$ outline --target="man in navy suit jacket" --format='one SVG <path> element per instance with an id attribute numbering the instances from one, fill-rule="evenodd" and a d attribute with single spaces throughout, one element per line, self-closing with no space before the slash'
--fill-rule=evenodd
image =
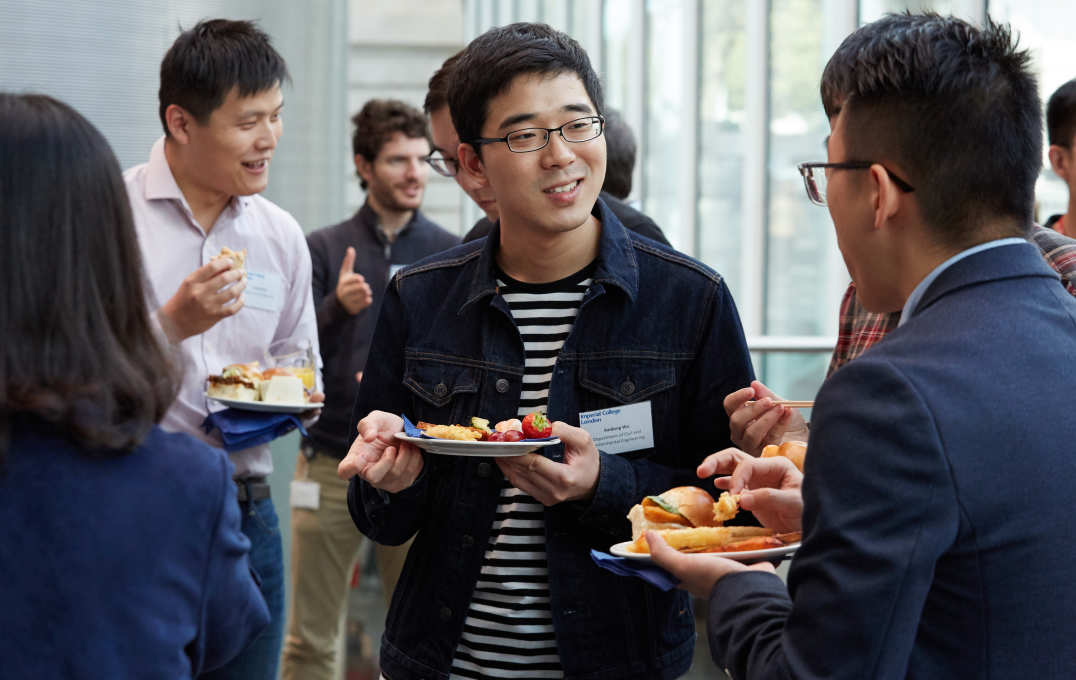
<path id="1" fill-rule="evenodd" d="M 787 590 L 769 565 L 748 567 L 719 557 L 702 560 L 674 552 L 652 534 L 654 560 L 673 571 L 688 589 L 709 599 L 709 638 L 714 661 L 738 678 L 1076 678 L 1076 637 L 1071 632 L 1076 593 L 1071 574 L 1076 558 L 1076 513 L 1071 505 L 1076 481 L 1076 421 L 1070 413 L 1076 378 L 1076 304 L 1034 246 L 1023 240 L 1032 222 L 1034 188 L 1042 157 L 1041 112 L 1027 52 L 1017 50 L 1007 29 L 988 22 L 983 29 L 932 14 L 887 16 L 854 32 L 840 47 L 823 74 L 822 93 L 833 131 L 828 141 L 829 163 L 802 166 L 810 200 L 830 207 L 838 242 L 863 304 L 873 312 L 902 311 L 901 325 L 881 342 L 831 376 L 817 395 L 802 488 L 790 466 L 728 450 L 708 458 L 699 473 L 732 472 L 719 486 L 736 491 L 781 482 L 784 490 L 747 490 L 740 500 L 765 522 L 786 530 L 801 517 L 804 543 L 792 561 Z"/>

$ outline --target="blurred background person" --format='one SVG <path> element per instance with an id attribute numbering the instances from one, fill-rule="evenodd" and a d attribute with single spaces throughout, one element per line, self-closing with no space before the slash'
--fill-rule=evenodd
<path id="1" fill-rule="evenodd" d="M 398 100 L 375 99 L 367 102 L 352 119 L 354 130 L 352 144 L 356 170 L 367 196 L 360 210 L 346 221 L 312 232 L 308 237 L 313 269 L 312 282 L 323 358 L 327 405 L 301 445 L 293 483 L 308 493 L 292 493 L 291 598 L 281 671 L 284 680 L 317 680 L 338 677 L 336 651 L 341 615 L 347 604 L 348 586 L 362 539 L 347 510 L 347 481 L 339 479 L 336 470 L 355 435 L 350 426 L 351 411 L 366 362 L 381 302 L 391 276 L 399 268 L 459 243 L 459 238 L 425 217 L 419 210 L 428 181 L 430 142 L 424 113 Z M 385 597 L 390 600 L 409 545 L 396 546 L 375 545 L 374 551 Z"/>
<path id="2" fill-rule="evenodd" d="M 497 204 L 491 188 L 481 185 L 465 173 L 459 172 L 457 149 L 459 145 L 459 138 L 452 121 L 448 103 L 448 97 L 451 79 L 455 66 L 462 52 L 458 52 L 446 60 L 442 65 L 429 79 L 427 92 L 424 102 L 424 110 L 429 119 L 433 148 L 428 158 L 429 165 L 439 174 L 446 177 L 451 177 L 464 192 L 485 213 L 486 234 L 489 224 L 496 222 L 498 218 Z"/>
<path id="3" fill-rule="evenodd" d="M 68 106 L 46 96 L 0 94 L 0 252 L 3 259 L 0 312 L 5 341 L 0 346 L 0 520 L 6 531 L 0 546 L 0 655 L 4 677 L 190 678 L 235 656 L 268 622 L 268 611 L 248 568 L 249 541 L 242 534 L 231 465 L 224 453 L 183 434 L 167 434 L 157 426 L 176 394 L 178 373 L 146 314 L 144 278 L 132 217 L 118 163 L 106 141 L 90 123 Z"/>
<path id="4" fill-rule="evenodd" d="M 1048 155 L 1052 169 L 1068 188 L 1068 200 L 1067 213 L 1052 215 L 1044 225 L 1068 236 L 1076 236 L 1076 228 L 1067 222 L 1066 215 L 1076 213 L 1076 78 L 1065 83 L 1052 94 L 1048 102 L 1046 111 L 1048 140 Z"/>
<path id="5" fill-rule="evenodd" d="M 605 113 L 605 133 L 607 148 L 607 171 L 602 191 L 622 201 L 628 201 L 632 188 L 637 149 L 635 137 L 630 127 L 617 110 L 609 108 Z"/>

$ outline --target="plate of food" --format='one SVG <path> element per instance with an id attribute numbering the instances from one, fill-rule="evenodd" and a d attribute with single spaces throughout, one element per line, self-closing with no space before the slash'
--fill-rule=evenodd
<path id="1" fill-rule="evenodd" d="M 492 457 L 506 457 L 523 455 L 543 447 L 560 443 L 560 439 L 551 436 L 552 426 L 543 413 L 535 412 L 526 416 L 522 421 L 514 418 L 499 422 L 492 429 L 487 419 L 472 417 L 470 425 L 442 425 L 419 421 L 416 425 L 404 416 L 405 431 L 395 434 L 397 439 L 409 442 L 430 453 L 442 455 Z"/>
<path id="2" fill-rule="evenodd" d="M 210 375 L 207 380 L 206 396 L 228 407 L 244 410 L 279 413 L 297 413 L 323 407 L 323 402 L 309 402 L 310 395 L 301 378 L 289 367 L 277 367 L 261 371 L 257 361 L 245 364 L 234 364 L 227 366 L 217 375 Z"/>
<path id="3" fill-rule="evenodd" d="M 770 560 L 792 554 L 800 547 L 800 542 L 796 542 L 776 547 L 751 550 L 727 550 L 716 552 L 691 552 L 687 554 L 704 558 L 711 557 L 723 557 L 746 563 Z M 625 541 L 612 545 L 609 552 L 615 556 L 644 561 L 651 561 L 650 553 L 642 553 L 636 552 L 632 549 L 633 541 Z"/>
<path id="4" fill-rule="evenodd" d="M 656 531 L 672 547 L 683 553 L 703 557 L 724 557 L 743 562 L 754 562 L 772 559 L 793 553 L 800 546 L 801 532 L 778 533 L 769 528 L 753 526 L 725 526 L 724 522 L 735 517 L 739 512 L 738 496 L 724 491 L 716 502 L 704 489 L 692 486 L 674 488 L 656 496 L 648 496 L 631 508 L 627 516 L 632 526 L 632 539 L 612 545 L 609 553 L 619 557 L 650 561 L 649 547 L 645 535 L 648 530 Z"/>

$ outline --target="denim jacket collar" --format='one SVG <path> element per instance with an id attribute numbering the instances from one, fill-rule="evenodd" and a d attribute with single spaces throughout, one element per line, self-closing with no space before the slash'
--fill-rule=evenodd
<path id="1" fill-rule="evenodd" d="M 607 205 L 599 197 L 592 212 L 602 224 L 596 266 L 592 279 L 594 283 L 610 284 L 621 289 L 633 303 L 638 295 L 639 275 L 638 264 L 628 232 Z M 469 305 L 497 293 L 495 253 L 500 243 L 499 237 L 500 225 L 499 221 L 493 225 L 479 254 L 472 281 L 465 300 L 458 310 L 461 314 Z"/>

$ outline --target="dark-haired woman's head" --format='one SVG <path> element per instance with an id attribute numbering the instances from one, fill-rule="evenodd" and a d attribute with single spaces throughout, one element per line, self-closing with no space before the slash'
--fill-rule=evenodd
<path id="1" fill-rule="evenodd" d="M 106 140 L 85 118 L 68 106 L 47 96 L 0 94 L 0 213 L 0 327 L 4 328 L 4 341 L 0 346 L 0 426 L 6 431 L 13 421 L 27 416 L 52 424 L 89 449 L 126 449 L 136 445 L 167 409 L 175 394 L 175 370 L 168 355 L 157 339 L 146 310 L 142 264 L 132 216 L 118 163 Z M 6 447 L 0 440 L 0 456 Z"/>

